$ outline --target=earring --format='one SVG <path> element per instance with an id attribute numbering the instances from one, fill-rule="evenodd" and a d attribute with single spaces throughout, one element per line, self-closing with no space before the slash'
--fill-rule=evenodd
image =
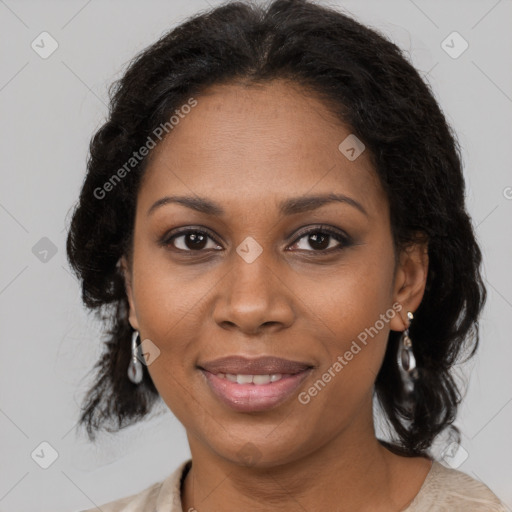
<path id="1" fill-rule="evenodd" d="M 409 325 L 402 334 L 399 342 L 398 355 L 397 360 L 399 371 L 401 375 L 405 390 L 409 394 L 413 392 L 415 379 L 416 380 L 419 376 L 416 364 L 416 360 L 413 352 L 411 339 L 409 336 Z M 412 321 L 414 317 L 411 311 L 406 313 L 410 321 Z"/>
<path id="2" fill-rule="evenodd" d="M 143 377 L 143 370 L 141 362 L 138 358 L 139 348 L 137 343 L 139 336 L 138 331 L 134 331 L 132 335 L 131 350 L 131 358 L 128 369 L 128 377 L 133 384 L 138 384 L 142 381 Z"/>

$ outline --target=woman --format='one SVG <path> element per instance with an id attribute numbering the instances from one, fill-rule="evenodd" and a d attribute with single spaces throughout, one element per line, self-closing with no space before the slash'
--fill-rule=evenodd
<path id="1" fill-rule="evenodd" d="M 431 444 L 443 432 L 457 433 L 453 426 L 460 395 L 449 371 L 460 355 L 474 353 L 478 343 L 478 318 L 486 297 L 480 273 L 481 256 L 464 203 L 464 184 L 457 144 L 427 85 L 391 42 L 339 12 L 302 0 L 277 0 L 265 8 L 232 2 L 186 21 L 136 57 L 113 91 L 110 116 L 91 141 L 88 171 L 71 224 L 67 245 L 69 261 L 82 281 L 83 299 L 88 308 L 111 311 L 107 351 L 98 364 L 97 384 L 89 391 L 81 419 L 92 440 L 97 429 L 120 429 L 146 416 L 159 396 L 185 427 L 192 456 L 161 483 L 101 507 L 102 511 L 142 511 L 331 510 L 342 511 L 504 510 L 496 496 L 483 484 L 432 459 Z M 374 395 L 390 427 L 390 440 L 377 440 L 373 419 Z"/>

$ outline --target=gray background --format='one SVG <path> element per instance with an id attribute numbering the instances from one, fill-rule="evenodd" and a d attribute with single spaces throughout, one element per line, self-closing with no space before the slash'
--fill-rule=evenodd
<path id="1" fill-rule="evenodd" d="M 147 1 L 0 1 L 1 73 L 0 77 L 1 153 L 0 217 L 2 236 L 0 283 L 0 320 L 2 355 L 0 359 L 0 512 L 72 511 L 94 506 L 139 491 L 166 476 L 189 455 L 184 429 L 164 405 L 153 418 L 119 434 L 101 436 L 95 446 L 75 432 L 80 402 L 92 375 L 88 374 L 100 352 L 100 325 L 82 308 L 77 281 L 71 276 L 65 255 L 66 226 L 83 179 L 89 139 L 106 117 L 107 88 L 134 55 L 189 15 L 218 3 L 213 0 Z M 484 482 L 512 508 L 512 385 L 510 332 L 512 327 L 512 274 L 510 267 L 512 248 L 512 146 L 509 135 L 512 124 L 512 71 L 510 67 L 512 4 L 510 0 L 450 1 L 403 0 L 389 1 L 341 1 L 329 3 L 340 6 L 386 34 L 407 52 L 415 65 L 427 78 L 462 144 L 468 188 L 467 201 L 484 254 L 489 300 L 483 315 L 481 349 L 476 358 L 458 371 L 470 385 L 457 422 L 463 433 L 461 449 L 448 462 Z M 58 42 L 58 49 L 44 60 L 30 45 L 45 30 Z M 470 46 L 457 59 L 450 56 L 440 44 L 456 30 Z M 462 50 L 463 40 L 448 38 L 452 53 Z M 48 442 L 59 456 L 46 470 L 39 465 L 51 462 L 52 450 L 40 442 Z"/>

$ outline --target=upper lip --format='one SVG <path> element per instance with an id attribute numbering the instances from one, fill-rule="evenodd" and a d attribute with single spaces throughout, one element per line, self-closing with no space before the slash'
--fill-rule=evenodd
<path id="1" fill-rule="evenodd" d="M 266 356 L 255 358 L 248 358 L 241 356 L 232 355 L 199 364 L 198 366 L 203 369 L 215 374 L 220 373 L 237 374 L 256 375 L 260 374 L 264 375 L 269 374 L 295 374 L 313 367 L 309 363 L 284 359 L 270 356 Z"/>

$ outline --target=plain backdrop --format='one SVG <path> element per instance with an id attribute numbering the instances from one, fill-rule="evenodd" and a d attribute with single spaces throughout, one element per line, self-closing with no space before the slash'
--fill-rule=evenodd
<path id="1" fill-rule="evenodd" d="M 107 86 L 120 75 L 133 56 L 190 15 L 220 3 L 214 0 L 140 1 L 130 0 L 30 1 L 0 0 L 1 73 L 0 78 L 1 138 L 0 220 L 2 233 L 0 283 L 1 330 L 0 391 L 0 512 L 73 512 L 134 493 L 169 475 L 189 454 L 184 428 L 164 406 L 152 418 L 116 435 L 102 435 L 94 446 L 75 430 L 81 399 L 91 379 L 90 371 L 100 353 L 100 324 L 82 308 L 78 283 L 70 273 L 65 254 L 66 228 L 83 179 L 89 140 L 107 114 Z M 463 434 L 460 449 L 448 462 L 487 484 L 508 506 L 512 508 L 512 380 L 511 363 L 512 293 L 512 142 L 512 70 L 510 65 L 512 6 L 511 0 L 448 1 L 404 0 L 331 1 L 329 5 L 338 6 L 396 41 L 430 83 L 463 148 L 468 205 L 484 255 L 484 270 L 489 297 L 482 319 L 482 336 L 479 354 L 461 370 L 469 386 L 457 423 Z M 57 49 L 45 59 L 40 55 L 57 44 Z"/>

